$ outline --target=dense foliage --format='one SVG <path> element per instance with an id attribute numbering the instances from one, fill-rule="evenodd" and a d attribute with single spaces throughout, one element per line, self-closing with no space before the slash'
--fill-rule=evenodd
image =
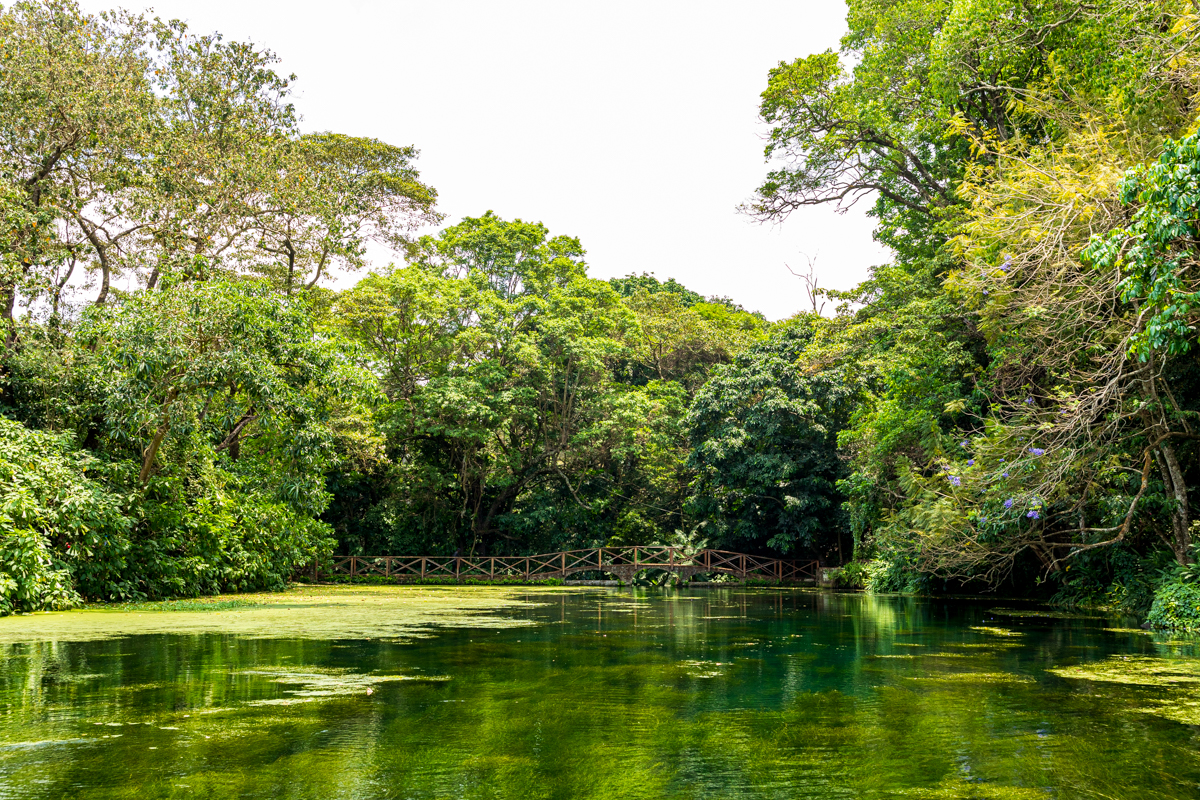
<path id="1" fill-rule="evenodd" d="M 843 463 L 838 459 L 836 437 L 846 420 L 851 393 L 833 370 L 807 376 L 795 368 L 811 341 L 819 320 L 803 316 L 776 326 L 767 339 L 755 345 L 714 374 L 696 396 L 687 420 L 692 440 L 691 466 L 696 470 L 690 507 L 698 518 L 711 521 L 711 531 L 725 541 L 740 547 L 751 546 L 767 531 L 772 535 L 767 544 L 784 552 L 813 549 L 833 531 L 839 552 L 844 524 L 837 482 L 845 477 Z"/>
<path id="2" fill-rule="evenodd" d="M 84 599 L 157 597 L 276 586 L 329 553 L 518 553 L 614 543 L 690 542 L 712 515 L 697 496 L 690 408 L 712 373 L 767 338 L 770 324 L 725 298 L 705 298 L 676 282 L 644 274 L 606 282 L 588 278 L 583 244 L 535 223 L 483 214 L 419 237 L 420 228 L 440 221 L 434 192 L 416 172 L 416 149 L 333 133 L 301 133 L 290 99 L 292 77 L 276 74 L 271 52 L 125 11 L 88 16 L 69 0 L 28 0 L 0 10 L 0 299 L 3 528 L 0 532 L 0 613 L 70 605 Z M 785 421 L 791 437 L 821 450 L 820 502 L 756 531 L 739 530 L 712 541 L 822 557 L 836 546 L 836 458 L 829 418 L 810 414 Z M 404 265 L 377 268 L 340 294 L 323 288 L 334 272 L 364 268 L 368 244 L 389 249 Z M 802 348 L 793 346 L 768 365 L 748 362 L 737 367 L 773 381 Z"/>
<path id="3" fill-rule="evenodd" d="M 771 73 L 761 112 L 773 130 L 765 153 L 774 166 L 748 211 L 775 220 L 804 205 L 872 198 L 879 239 L 893 247 L 896 257 L 854 290 L 832 294 L 845 304 L 799 361 L 806 376 L 853 367 L 865 393 L 838 439 L 851 473 L 841 482 L 860 559 L 874 558 L 867 579 L 877 589 L 926 590 L 944 586 L 1008 584 L 1019 591 L 1045 591 L 1060 602 L 1106 604 L 1145 614 L 1161 579 L 1161 553 L 1182 566 L 1193 561 L 1190 494 L 1197 480 L 1196 446 L 1197 196 L 1197 16 L 1190 2 L 1105 0 L 1096 3 L 894 0 L 882 3 L 850 0 L 849 27 L 840 53 L 826 52 L 781 65 Z"/>
<path id="4" fill-rule="evenodd" d="M 824 293 L 841 305 L 832 318 L 806 313 L 773 325 L 727 298 L 708 297 L 649 274 L 594 281 L 580 240 L 488 212 L 420 237 L 421 227 L 442 221 L 411 148 L 333 133 L 303 134 L 271 52 L 122 11 L 90 17 L 68 0 L 26 0 L 0 12 L 0 322 L 3 326 L 0 611 L 60 606 L 85 598 L 160 596 L 275 585 L 327 553 L 515 554 L 594 545 L 679 541 L 856 563 L 838 573 L 846 584 L 903 592 L 1003 585 L 1069 603 L 1104 604 L 1175 621 L 1194 592 L 1193 489 L 1197 482 L 1200 165 L 1197 51 L 1200 17 L 1184 0 L 1065 2 L 1058 0 L 851 0 L 842 47 L 778 65 L 761 96 L 769 173 L 744 211 L 777 222 L 804 205 L 866 203 L 894 257 L 852 290 Z M 323 287 L 335 270 L 363 270 L 370 244 L 396 254 L 341 293 Z"/>

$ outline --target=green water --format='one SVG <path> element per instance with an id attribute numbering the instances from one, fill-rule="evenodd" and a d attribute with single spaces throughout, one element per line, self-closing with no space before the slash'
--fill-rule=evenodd
<path id="1" fill-rule="evenodd" d="M 1200 663 L 1195 642 L 1112 628 L 1105 619 L 1013 615 L 993 602 L 947 602 L 782 590 L 707 589 L 671 594 L 567 590 L 543 591 L 345 589 L 242 608 L 128 614 L 94 611 L 0 619 L 0 798 L 1082 798 L 1200 798 Z"/>

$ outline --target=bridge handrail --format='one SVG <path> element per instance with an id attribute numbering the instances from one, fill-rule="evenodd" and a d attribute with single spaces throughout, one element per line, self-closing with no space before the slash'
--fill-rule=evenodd
<path id="1" fill-rule="evenodd" d="M 787 559 L 708 548 L 696 550 L 673 546 L 630 545 L 626 546 L 603 546 L 521 556 L 361 556 L 353 555 L 335 556 L 324 565 L 326 573 L 351 575 L 375 574 L 391 577 L 464 577 L 481 576 L 495 579 L 498 566 L 505 573 L 519 572 L 525 578 L 563 577 L 580 571 L 628 572 L 652 568 L 670 571 L 717 572 L 749 577 L 754 575 L 782 579 L 816 579 L 819 563 L 813 560 Z M 316 562 L 312 566 L 314 578 L 318 578 L 323 566 Z"/>

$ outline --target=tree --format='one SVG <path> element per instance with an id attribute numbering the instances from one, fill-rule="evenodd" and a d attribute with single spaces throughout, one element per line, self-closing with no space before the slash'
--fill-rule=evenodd
<path id="1" fill-rule="evenodd" d="M 1032 553 L 1037 570 L 1062 575 L 1064 560 L 1148 533 L 1160 511 L 1185 508 L 1186 491 L 1169 502 L 1170 471 L 1171 430 L 1181 430 L 1187 404 L 1170 410 L 1168 383 L 1185 365 L 1160 365 L 1158 383 L 1128 358 L 1130 312 L 1118 295 L 1112 267 L 1094 271 L 1080 259 L 1090 235 L 1119 226 L 1113 203 L 1116 176 L 1189 120 L 1196 84 L 1192 53 L 1196 22 L 1183 3 L 1013 4 L 988 0 L 936 3 L 852 3 L 841 59 L 829 52 L 778 67 L 763 96 L 763 117 L 774 126 L 767 157 L 781 159 L 749 210 L 765 218 L 779 218 L 803 204 L 849 203 L 876 191 L 877 237 L 897 249 L 897 259 L 852 291 L 830 293 L 847 304 L 800 361 L 806 373 L 853 365 L 867 392 L 839 439 L 854 468 L 843 483 L 856 539 L 904 569 L 963 580 L 1001 580 Z M 1161 457 L 1158 481 L 1148 470 Z"/>
<path id="2" fill-rule="evenodd" d="M 280 301 L 261 283 L 185 283 L 156 292 L 140 294 L 108 310 L 93 310 L 85 317 L 76 336 L 89 376 L 89 389 L 104 422 L 103 434 L 119 451 L 130 450 L 139 458 L 138 481 L 144 487 L 162 466 L 161 451 L 173 448 L 186 460 L 192 450 L 212 456 L 223 453 L 236 463 L 248 441 L 256 441 L 255 450 L 274 449 L 276 479 L 298 482 L 280 485 L 278 493 L 302 507 L 320 506 L 321 451 L 328 446 L 328 436 L 319 423 L 329 413 L 322 408 L 340 393 L 354 388 L 355 373 L 326 343 L 313 339 L 312 323 L 302 303 Z"/>
<path id="3" fill-rule="evenodd" d="M 763 336 L 765 320 L 745 312 L 732 311 L 723 305 L 704 302 L 687 304 L 684 295 L 667 291 L 651 293 L 641 288 L 626 297 L 625 303 L 637 316 L 639 324 L 630 341 L 636 381 L 649 379 L 678 381 L 692 394 L 707 380 L 709 369 L 716 364 L 728 362 L 734 354 L 741 352 Z"/>
<path id="4" fill-rule="evenodd" d="M 1164 30 L 1132 7 L 1113 4 L 1079 11 L 1063 21 L 1095 33 L 1062 50 L 1061 64 L 1079 58 L 1123 29 L 1106 71 L 1050 72 L 1055 81 L 1026 86 L 1020 112 L 1040 118 L 1039 137 L 1014 134 L 1005 139 L 958 121 L 981 159 L 968 167 L 959 195 L 970 203 L 953 250 L 965 265 L 946 280 L 943 297 L 975 315 L 987 356 L 976 371 L 973 396 L 946 404 L 946 415 L 959 423 L 961 436 L 933 436 L 927 457 L 898 464 L 899 497 L 880 526 L 878 540 L 923 572 L 961 579 L 1001 580 L 1031 554 L 1037 569 L 1063 579 L 1067 564 L 1079 564 L 1091 553 L 1124 545 L 1145 550 L 1166 524 L 1173 534 L 1161 536 L 1179 559 L 1188 552 L 1188 467 L 1175 451 L 1187 438 L 1189 366 L 1151 353 L 1141 362 L 1135 355 L 1151 315 L 1128 304 L 1137 274 L 1122 276 L 1116 255 L 1129 238 L 1116 197 L 1121 172 L 1159 147 L 1163 133 L 1184 122 L 1169 91 L 1152 113 L 1125 102 L 1133 94 L 1162 92 L 1164 68 L 1178 73 L 1164 85 L 1189 83 L 1188 25 Z M 1075 93 L 1063 93 L 1061 80 L 1074 83 Z M 1116 230 L 1091 245 L 1093 234 Z M 1156 250 L 1140 244 L 1142 257 Z"/>
<path id="5" fill-rule="evenodd" d="M 1040 145 L 1061 133 L 1032 100 L 1045 91 L 1088 96 L 1102 104 L 1121 104 L 1138 124 L 1156 128 L 1191 96 L 1173 65 L 1187 46 L 1190 25 L 1163 26 L 1163 19 L 1188 19 L 1189 5 L 1176 0 L 1136 3 L 1113 0 L 1091 4 L 1065 4 L 1052 0 L 1016 3 L 993 0 L 897 0 L 893 2 L 851 1 L 840 54 L 828 51 L 781 64 L 770 72 L 759 113 L 772 128 L 764 154 L 775 165 L 745 210 L 761 219 L 778 220 L 802 206 L 832 203 L 844 208 L 870 196 L 880 224 L 875 236 L 896 250 L 901 259 L 933 257 L 955 230 L 963 204 L 957 190 L 971 163 L 989 163 L 988 151 L 973 151 L 967 128 L 1001 142 L 1019 139 Z"/>
<path id="6" fill-rule="evenodd" d="M 623 297 L 630 297 L 642 291 L 651 294 L 667 293 L 678 296 L 679 303 L 686 307 L 690 307 L 706 300 L 703 296 L 685 287 L 673 278 L 661 282 L 651 273 L 643 273 L 639 275 L 631 274 L 623 278 L 613 278 L 609 280 L 610 285 Z"/>
<path id="7" fill-rule="evenodd" d="M 831 202 L 844 209 L 868 195 L 877 197 L 873 212 L 886 222 L 879 238 L 906 253 L 928 253 L 941 239 L 922 244 L 938 220 L 959 203 L 953 191 L 959 173 L 961 144 L 943 139 L 944 125 L 950 113 L 938 97 L 922 89 L 931 81 L 931 46 L 944 22 L 948 5 L 918 0 L 892 4 L 850 3 L 850 31 L 842 42 L 844 59 L 829 51 L 781 64 L 770 72 L 760 111 L 763 121 L 772 126 L 764 156 L 776 164 L 745 210 L 764 221 L 786 218 L 795 208 Z M 855 64 L 849 72 L 843 62 Z"/>
<path id="8" fill-rule="evenodd" d="M 597 441 L 594 427 L 601 419 L 616 363 L 635 322 L 608 284 L 584 278 L 583 249 L 571 237 L 550 237 L 544 225 L 502 220 L 489 212 L 480 218 L 468 218 L 433 237 L 423 237 L 410 267 L 367 279 L 340 299 L 335 315 L 346 332 L 365 347 L 365 362 L 382 380 L 391 398 L 382 424 L 388 430 L 394 490 L 378 513 L 394 521 L 393 543 L 408 537 L 412 547 L 467 548 L 521 547 L 522 541 L 507 530 L 504 522 L 525 494 L 549 483 L 560 485 L 579 504 L 578 483 L 591 467 Z"/>
<path id="9" fill-rule="evenodd" d="M 285 168 L 281 168 L 259 223 L 259 249 L 279 260 L 261 265 L 260 270 L 284 273 L 278 278 L 289 295 L 300 281 L 310 289 L 334 266 L 353 271 L 365 266 L 365 246 L 372 241 L 399 252 L 413 246 L 410 233 L 420 227 L 440 221 L 441 216 L 432 210 L 437 192 L 421 182 L 413 164 L 418 154 L 414 147 L 397 147 L 372 139 L 325 133 L 305 135 L 289 147 Z"/>
<path id="10" fill-rule="evenodd" d="M 0 98 L 7 98 L 0 120 L 0 197 L 7 240 L 0 238 L 0 301 L 10 322 L 20 300 L 33 307 L 46 298 L 56 319 L 83 272 L 93 278 L 96 304 L 110 301 L 115 279 L 125 276 L 153 289 L 165 274 L 195 280 L 249 273 L 270 277 L 283 292 L 316 285 L 332 268 L 360 269 L 370 242 L 406 252 L 418 227 L 441 219 L 433 210 L 437 192 L 421 182 L 414 165 L 417 149 L 332 133 L 300 135 L 290 97 L 292 77 L 276 74 L 273 52 L 213 35 L 194 36 L 181 21 L 163 22 L 118 12 L 88 16 L 69 0 L 20 2 L 0 15 L 7 47 L 0 51 Z"/>
<path id="11" fill-rule="evenodd" d="M 687 418 L 693 448 L 690 464 L 697 474 L 690 503 L 694 514 L 707 522 L 714 538 L 726 547 L 770 548 L 783 553 L 814 552 L 824 556 L 832 546 L 842 556 L 842 532 L 845 527 L 837 482 L 845 473 L 837 452 L 837 434 L 845 422 L 853 391 L 831 371 L 814 375 L 800 374 L 795 365 L 813 339 L 819 320 L 801 316 L 776 327 L 765 342 L 755 345 L 728 365 L 716 369 L 711 379 L 698 393 Z"/>
<path id="12" fill-rule="evenodd" d="M 523 299 L 529 304 L 556 287 L 561 288 L 586 275 L 585 253 L 578 239 L 565 236 L 549 237 L 549 230 L 540 223 L 526 223 L 519 219 L 508 222 L 487 211 L 481 218 L 467 218 L 437 235 L 422 237 L 413 259 L 416 266 L 431 273 L 446 277 L 467 279 L 481 290 L 488 290 L 504 301 Z"/>
<path id="13" fill-rule="evenodd" d="M 143 18 L 118 12 L 97 16 L 85 15 L 69 0 L 18 2 L 0 13 L 0 178 L 0 220 L 0 310 L 10 347 L 16 334 L 13 322 L 19 297 L 51 292 L 56 306 L 91 231 L 82 216 L 92 198 L 90 187 L 121 182 L 125 174 L 138 171 L 137 158 L 149 139 L 154 98 L 146 75 L 150 61 L 142 45 L 155 27 Z"/>

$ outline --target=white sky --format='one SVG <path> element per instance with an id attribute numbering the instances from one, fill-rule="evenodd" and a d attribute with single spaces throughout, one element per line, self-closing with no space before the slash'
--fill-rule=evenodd
<path id="1" fill-rule="evenodd" d="M 814 0 L 717 2 L 579 2 L 571 0 L 405 0 L 329 3 L 265 0 L 158 0 L 152 10 L 161 17 L 185 19 L 196 33 L 216 32 L 271 48 L 283 59 L 279 71 L 298 75 L 296 102 L 305 130 L 330 130 L 419 147 L 421 177 L 436 188 L 448 223 L 492 209 L 503 217 L 545 222 L 552 234 L 578 235 L 587 251 L 591 276 L 603 278 L 650 270 L 661 279 L 673 277 L 702 294 L 726 295 L 777 320 L 803 308 L 802 286 L 784 266 L 803 267 L 813 255 L 822 286 L 846 289 L 865 277 L 867 266 L 887 260 L 885 249 L 872 241 L 866 201 L 842 216 L 825 207 L 797 211 L 781 226 L 762 226 L 735 212 L 766 174 L 757 104 L 773 64 L 836 46 L 844 28 L 844 3 Z M 140 11 L 140 0 L 83 0 L 89 11 L 121 5 Z"/>

